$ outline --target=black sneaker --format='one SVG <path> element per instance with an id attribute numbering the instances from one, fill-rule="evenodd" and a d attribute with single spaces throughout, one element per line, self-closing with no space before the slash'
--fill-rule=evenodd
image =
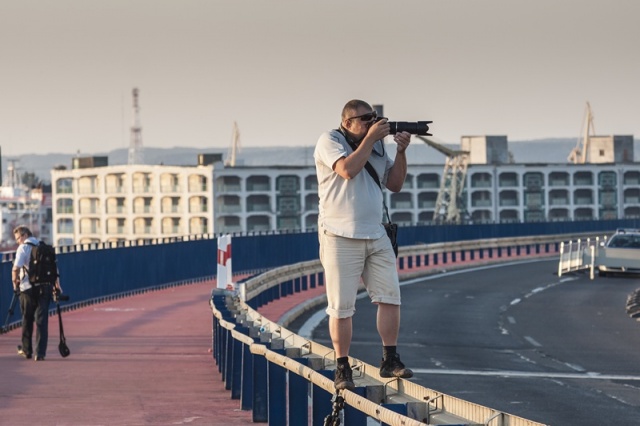
<path id="1" fill-rule="evenodd" d="M 17 346 L 17 352 L 18 354 L 26 359 L 30 359 L 32 357 L 32 353 L 28 353 L 23 350 L 22 346 Z"/>
<path id="2" fill-rule="evenodd" d="M 405 365 L 401 362 L 398 353 L 391 355 L 385 360 L 383 358 L 380 369 L 380 376 L 384 378 L 390 378 L 394 377 L 405 378 L 411 378 L 413 375 L 413 371 L 405 367 Z"/>
<path id="3" fill-rule="evenodd" d="M 352 371 L 351 367 L 347 364 L 338 364 L 335 371 L 334 382 L 336 390 L 340 390 L 347 389 L 352 391 L 355 390 L 355 385 L 353 381 L 352 375 Z"/>
<path id="4" fill-rule="evenodd" d="M 36 361 L 43 361 L 45 360 L 45 356 L 36 355 L 34 359 Z"/>

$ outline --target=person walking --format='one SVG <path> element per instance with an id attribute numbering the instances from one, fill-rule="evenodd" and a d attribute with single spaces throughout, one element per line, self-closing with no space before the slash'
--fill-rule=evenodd
<path id="1" fill-rule="evenodd" d="M 380 370 L 381 377 L 411 378 L 414 373 L 401 362 L 397 349 L 400 320 L 400 289 L 395 254 L 382 222 L 383 214 L 383 195 L 381 185 L 394 192 L 401 191 L 407 172 L 406 150 L 410 143 L 410 133 L 401 132 L 394 135 L 397 149 L 394 161 L 387 155 L 383 139 L 390 134 L 390 126 L 385 118 L 379 119 L 371 106 L 363 100 L 351 100 L 343 108 L 340 128 L 321 134 L 315 148 L 314 157 L 318 182 L 319 206 L 318 227 L 320 247 L 320 259 L 325 272 L 325 284 L 328 302 L 326 312 L 329 317 L 329 330 L 337 361 L 334 380 L 336 390 L 356 388 L 348 358 L 352 336 L 352 320 L 358 288 L 362 279 L 371 301 L 377 305 L 377 330 L 382 340 L 383 354 Z M 375 172 L 365 169 L 368 162 Z"/>
<path id="2" fill-rule="evenodd" d="M 22 316 L 22 344 L 18 346 L 18 354 L 27 359 L 32 358 L 33 354 L 32 336 L 35 323 L 36 328 L 35 347 L 35 361 L 41 361 L 45 360 L 48 342 L 48 327 L 49 307 L 53 292 L 53 286 L 59 286 L 59 282 L 30 284 L 28 272 L 32 248 L 39 245 L 39 241 L 33 236 L 29 228 L 21 225 L 15 228 L 13 232 L 16 241 L 19 245 L 16 252 L 12 270 L 12 280 L 14 292 L 19 293 L 19 297 Z"/>

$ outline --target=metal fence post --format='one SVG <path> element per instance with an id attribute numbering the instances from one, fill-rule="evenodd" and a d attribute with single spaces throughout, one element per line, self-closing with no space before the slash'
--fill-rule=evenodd
<path id="1" fill-rule="evenodd" d="M 277 364 L 268 362 L 268 386 L 269 390 L 268 403 L 268 410 L 269 426 L 286 426 L 287 420 L 287 397 L 286 380 L 287 370 Z M 272 349 L 270 350 L 285 356 L 285 349 Z"/>
<path id="2" fill-rule="evenodd" d="M 254 355 L 251 353 L 249 345 L 243 345 L 243 352 L 241 388 L 241 410 L 251 410 L 253 405 L 253 359 Z"/>
<path id="3" fill-rule="evenodd" d="M 253 400 L 252 402 L 253 412 L 252 422 L 268 422 L 268 363 L 265 357 L 255 355 L 257 356 L 253 356 Z"/>
<path id="4" fill-rule="evenodd" d="M 307 425 L 309 416 L 309 381 L 304 377 L 298 375 L 288 370 L 288 391 L 289 399 L 288 416 L 290 420 L 295 419 L 295 424 Z M 309 358 L 294 358 L 295 361 L 305 366 L 309 366 Z"/>
<path id="5" fill-rule="evenodd" d="M 322 426 L 324 423 L 324 419 L 327 415 L 331 414 L 333 409 L 331 399 L 331 394 L 315 384 L 312 387 L 312 424 L 315 426 Z M 317 370 L 318 373 L 332 380 L 334 376 L 333 370 Z"/>
<path id="6" fill-rule="evenodd" d="M 349 405 L 345 404 L 344 413 L 344 424 L 351 426 L 367 426 L 367 418 L 368 416 L 361 411 Z M 353 392 L 360 396 L 366 398 L 367 392 L 367 388 L 364 386 L 356 387 L 356 388 Z"/>
<path id="7" fill-rule="evenodd" d="M 397 413 L 407 416 L 408 412 L 408 409 L 406 404 L 396 403 L 391 403 L 387 404 L 383 403 L 381 406 L 390 410 Z M 391 426 L 386 423 L 382 423 L 383 426 Z"/>

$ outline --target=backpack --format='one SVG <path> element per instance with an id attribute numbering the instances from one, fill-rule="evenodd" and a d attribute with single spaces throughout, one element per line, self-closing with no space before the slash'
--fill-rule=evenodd
<path id="1" fill-rule="evenodd" d="M 53 284 L 57 281 L 58 273 L 57 263 L 55 249 L 51 246 L 42 241 L 40 241 L 38 245 L 26 243 L 32 246 L 29 265 L 27 271 L 29 278 L 29 283 L 34 284 L 49 283 Z"/>

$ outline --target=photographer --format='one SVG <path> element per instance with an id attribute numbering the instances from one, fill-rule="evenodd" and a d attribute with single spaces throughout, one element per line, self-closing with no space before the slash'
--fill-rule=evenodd
<path id="1" fill-rule="evenodd" d="M 19 294 L 22 317 L 22 345 L 18 346 L 18 354 L 27 359 L 31 358 L 33 354 L 32 339 L 34 322 L 36 326 L 36 344 L 35 361 L 41 361 L 45 359 L 48 341 L 48 317 L 49 305 L 53 295 L 54 287 L 56 292 L 60 292 L 59 282 L 30 284 L 28 270 L 33 246 L 37 246 L 39 242 L 26 226 L 18 226 L 13 231 L 15 239 L 19 246 L 16 251 L 12 272 L 13 291 Z"/>
<path id="2" fill-rule="evenodd" d="M 352 318 L 354 314 L 356 297 L 361 277 L 373 304 L 377 304 L 377 329 L 382 341 L 383 355 L 380 371 L 382 377 L 412 377 L 412 371 L 404 366 L 396 351 L 400 320 L 400 287 L 393 248 L 381 222 L 383 217 L 383 197 L 381 185 L 394 192 L 401 191 L 407 171 L 406 150 L 410 142 L 410 132 L 400 132 L 394 135 L 397 151 L 394 161 L 386 154 L 383 139 L 390 134 L 390 126 L 386 119 L 377 120 L 377 114 L 369 104 L 360 100 L 351 100 L 343 108 L 340 128 L 325 133 L 319 138 L 314 153 L 319 189 L 319 224 L 320 257 L 325 273 L 325 283 L 328 302 L 329 329 L 337 360 L 334 382 L 336 390 L 355 388 L 348 359 L 352 335 Z M 366 170 L 368 161 L 378 176 Z"/>

